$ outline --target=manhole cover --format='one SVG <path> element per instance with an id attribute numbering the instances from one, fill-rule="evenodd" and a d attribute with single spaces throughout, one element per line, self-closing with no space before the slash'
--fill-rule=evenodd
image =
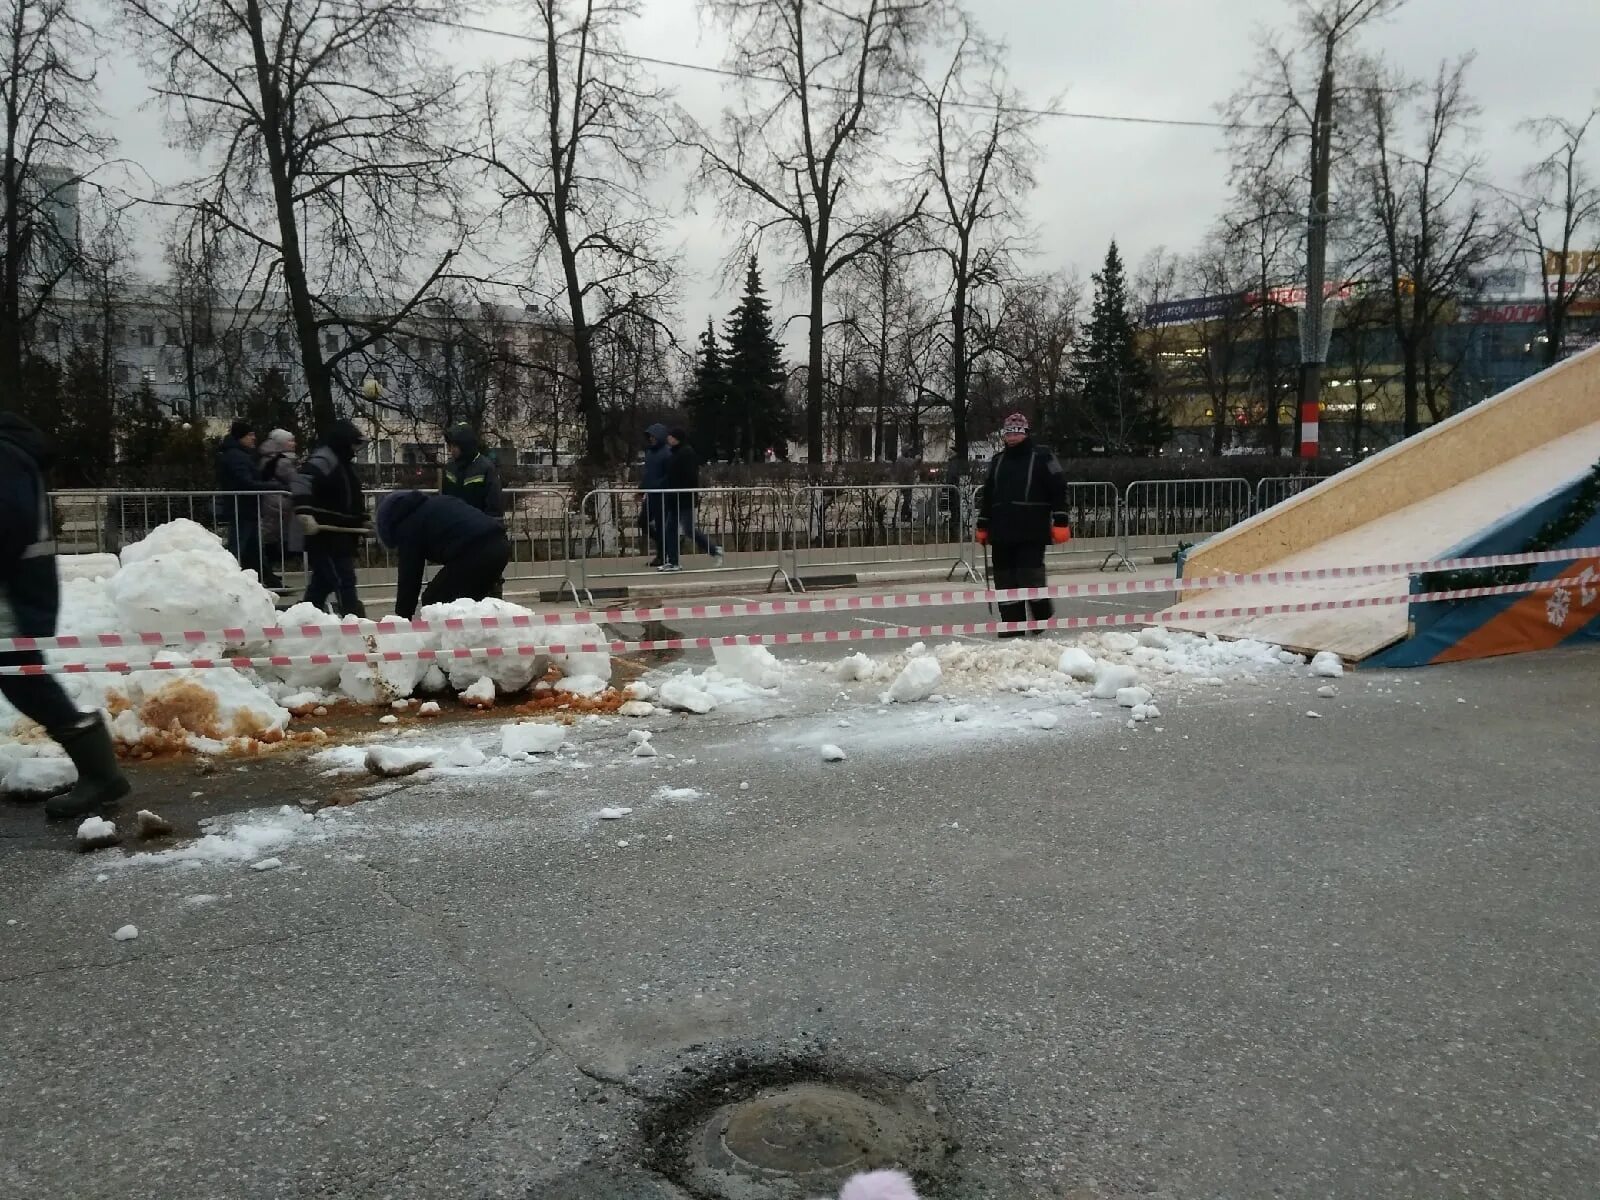
<path id="1" fill-rule="evenodd" d="M 860 1095 L 830 1086 L 799 1084 L 724 1109 L 708 1128 L 708 1136 L 720 1136 L 721 1145 L 735 1161 L 761 1171 L 794 1174 L 830 1171 L 856 1166 L 881 1146 L 885 1131 L 898 1124 L 894 1112 Z"/>

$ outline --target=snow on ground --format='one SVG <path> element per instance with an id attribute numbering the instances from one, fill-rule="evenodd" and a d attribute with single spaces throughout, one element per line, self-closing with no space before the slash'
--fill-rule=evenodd
<path id="1" fill-rule="evenodd" d="M 324 842 L 334 835 L 350 810 L 327 808 L 313 814 L 286 804 L 276 810 L 261 810 L 202 820 L 201 825 L 206 831 L 202 837 L 169 849 L 96 859 L 97 866 L 129 868 L 176 865 L 190 867 L 257 863 L 301 845 Z"/>

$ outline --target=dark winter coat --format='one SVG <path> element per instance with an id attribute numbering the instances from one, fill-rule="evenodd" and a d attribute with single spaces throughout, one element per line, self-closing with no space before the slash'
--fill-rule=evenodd
<path id="1" fill-rule="evenodd" d="M 247 493 L 268 490 L 272 485 L 263 482 L 259 473 L 259 457 L 256 451 L 243 445 L 236 437 L 228 436 L 220 441 L 216 455 L 216 479 L 218 491 L 228 493 Z M 231 520 L 236 509 L 241 518 L 252 519 L 259 514 L 259 501 L 255 496 L 217 497 L 218 513 L 227 513 L 225 519 Z"/>
<path id="2" fill-rule="evenodd" d="M 301 466 L 291 487 L 297 515 L 311 515 L 320 527 L 319 533 L 306 539 L 307 551 L 353 556 L 360 535 L 368 526 L 366 506 L 359 479 L 352 464 L 361 435 L 348 421 L 338 421 L 324 434 L 317 447 Z"/>
<path id="3" fill-rule="evenodd" d="M 396 552 L 399 564 L 395 613 L 407 617 L 415 611 L 426 565 L 431 562 L 442 565 L 467 552 L 476 550 L 479 543 L 491 538 L 506 540 L 502 521 L 484 513 L 456 497 L 404 490 L 387 495 L 377 508 L 376 525 L 380 542 Z"/>
<path id="4" fill-rule="evenodd" d="M 673 451 L 667 441 L 668 428 L 661 424 L 654 424 L 645 431 L 652 441 L 645 451 L 641 484 L 641 488 L 646 491 L 662 489 L 667 486 L 668 464 Z"/>
<path id="5" fill-rule="evenodd" d="M 1068 527 L 1066 478 L 1054 454 L 1030 438 L 995 455 L 980 487 L 978 505 L 978 528 L 986 530 L 991 544 L 1011 545 L 1048 544 L 1052 541 L 1052 527 Z"/>
<path id="6" fill-rule="evenodd" d="M 264 496 L 261 501 L 262 535 L 264 542 L 274 545 L 282 543 L 287 553 L 298 554 L 304 549 L 303 536 L 294 512 L 293 483 L 297 470 L 294 458 L 286 452 L 276 451 L 263 454 L 260 465 L 260 478 L 278 490 Z"/>
<path id="7" fill-rule="evenodd" d="M 678 445 L 672 448 L 666 464 L 664 487 L 672 490 L 697 488 L 701 485 L 699 472 L 700 461 L 694 448 L 686 442 L 680 441 Z M 692 498 L 685 498 L 685 502 L 692 502 Z"/>
<path id="8" fill-rule="evenodd" d="M 43 472 L 53 459 L 47 439 L 35 426 L 15 414 L 0 413 L 0 637 L 43 637 L 55 635 L 59 601 L 59 587 Z"/>
<path id="9" fill-rule="evenodd" d="M 479 437 L 467 425 L 457 425 L 446 433 L 446 443 L 460 450 L 459 456 L 447 462 L 443 468 L 440 495 L 456 497 L 481 512 L 493 516 L 500 516 L 504 511 L 504 499 L 496 465 L 490 457 L 480 452 Z"/>

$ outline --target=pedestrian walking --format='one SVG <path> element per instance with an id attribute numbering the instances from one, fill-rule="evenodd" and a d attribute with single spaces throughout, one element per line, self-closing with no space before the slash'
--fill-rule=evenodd
<path id="1" fill-rule="evenodd" d="M 662 490 L 667 486 L 668 464 L 672 454 L 667 426 L 657 423 L 648 427 L 645 432 L 646 447 L 641 476 L 641 525 L 646 539 L 656 542 L 656 549 L 648 564 L 652 567 L 661 567 L 664 561 L 661 548 L 665 499 Z"/>
<path id="2" fill-rule="evenodd" d="M 260 475 L 256 433 L 247 421 L 240 419 L 232 422 L 228 435 L 220 441 L 216 454 L 216 478 L 218 491 L 226 494 L 218 497 L 219 517 L 230 523 L 229 548 L 242 568 L 256 571 L 263 582 L 267 576 L 261 551 L 260 506 L 258 493 L 272 489 L 275 485 L 264 482 Z"/>
<path id="3" fill-rule="evenodd" d="M 47 493 L 43 477 L 53 458 L 46 437 L 28 421 L 11 413 L 0 413 L 0 638 L 50 637 L 56 634 L 59 605 L 59 583 Z M 113 741 L 102 713 L 80 712 L 55 677 L 0 675 L 0 695 L 57 741 L 77 769 L 78 780 L 70 790 L 45 802 L 46 816 L 57 819 L 81 818 L 116 804 L 131 790 L 117 763 Z M 38 650 L 0 650 L 0 666 L 40 665 L 45 660 Z"/>
<path id="4" fill-rule="evenodd" d="M 380 542 L 398 554 L 399 566 L 395 614 L 408 619 L 414 616 L 418 608 L 459 599 L 482 600 L 494 594 L 511 555 L 511 547 L 501 521 L 452 496 L 431 495 L 415 490 L 400 490 L 387 495 L 377 508 L 376 527 Z M 427 563 L 441 564 L 424 591 L 422 581 Z"/>
<path id="5" fill-rule="evenodd" d="M 310 574 L 304 601 L 321 608 L 335 595 L 342 615 L 365 617 L 365 610 L 357 594 L 355 558 L 360 539 L 371 533 L 363 492 L 352 462 L 365 439 L 351 422 L 339 419 L 324 432 L 312 454 L 306 459 L 292 481 L 294 509 L 303 534 Z"/>
<path id="6" fill-rule="evenodd" d="M 704 552 L 712 556 L 716 565 L 721 566 L 725 556 L 722 547 L 714 543 L 709 535 L 697 529 L 695 522 L 696 492 L 699 487 L 699 459 L 683 428 L 669 430 L 667 438 L 670 454 L 667 460 L 661 524 L 661 552 L 663 561 L 658 570 L 664 572 L 681 571 L 680 540 L 686 537 Z"/>
<path id="7" fill-rule="evenodd" d="M 458 424 L 446 432 L 445 439 L 449 454 L 441 476 L 440 494 L 457 498 L 483 513 L 496 517 L 504 515 L 504 498 L 496 466 L 492 458 L 481 452 L 479 436 L 467 424 Z"/>
<path id="8" fill-rule="evenodd" d="M 992 458 L 979 492 L 977 540 L 992 552 L 996 590 L 1045 587 L 1048 581 L 1043 557 L 1048 546 L 1070 541 L 1066 478 L 1053 452 L 1033 440 L 1027 417 L 1015 412 L 1004 420 L 1001 431 L 1004 448 Z M 1028 601 L 1010 601 L 999 604 L 1000 621 L 1047 620 L 1054 616 L 1054 604 L 1047 598 Z M 1003 638 L 1023 636 L 1023 630 L 999 634 Z"/>
<path id="9" fill-rule="evenodd" d="M 294 476 L 297 472 L 296 439 L 292 432 L 274 428 L 260 444 L 259 478 L 277 489 L 263 495 L 261 502 L 261 523 L 265 571 L 263 583 L 269 590 L 280 591 L 284 589 L 282 574 L 289 557 L 303 554 L 303 537 L 299 522 L 295 519 L 293 498 L 291 494 Z"/>

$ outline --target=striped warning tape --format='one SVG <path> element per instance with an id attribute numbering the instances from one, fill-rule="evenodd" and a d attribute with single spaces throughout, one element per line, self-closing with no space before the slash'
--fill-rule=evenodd
<path id="1" fill-rule="evenodd" d="M 410 661 L 446 661 L 528 657 L 550 654 L 647 652 L 725 647 L 852 643 L 1037 630 L 1076 630 L 1136 625 L 1166 624 L 1388 606 L 1405 603 L 1427 603 L 1536 592 L 1570 586 L 1570 580 L 1560 579 L 1417 594 L 1409 593 L 1294 603 L 1141 613 L 1127 613 L 1016 622 L 997 621 L 916 626 L 878 626 L 860 629 L 569 643 L 546 643 L 474 648 L 277 655 L 92 663 L 61 663 L 0 666 L 0 675 L 64 675 L 200 669 L 256 669 Z"/>
<path id="2" fill-rule="evenodd" d="M 954 590 L 635 608 L 516 614 L 508 616 L 462 617 L 430 621 L 384 620 L 170 632 L 162 631 L 0 638 L 0 651 L 210 644 L 232 645 L 290 638 L 320 639 L 400 634 L 555 628 L 581 624 L 707 619 L 829 612 L 871 611 L 1050 598 L 1061 599 L 1164 592 L 1210 590 L 1243 585 L 1298 583 L 1560 562 L 1600 556 L 1600 546 L 1518 554 L 1180 578 L 1108 581 L 1024 589 Z"/>

